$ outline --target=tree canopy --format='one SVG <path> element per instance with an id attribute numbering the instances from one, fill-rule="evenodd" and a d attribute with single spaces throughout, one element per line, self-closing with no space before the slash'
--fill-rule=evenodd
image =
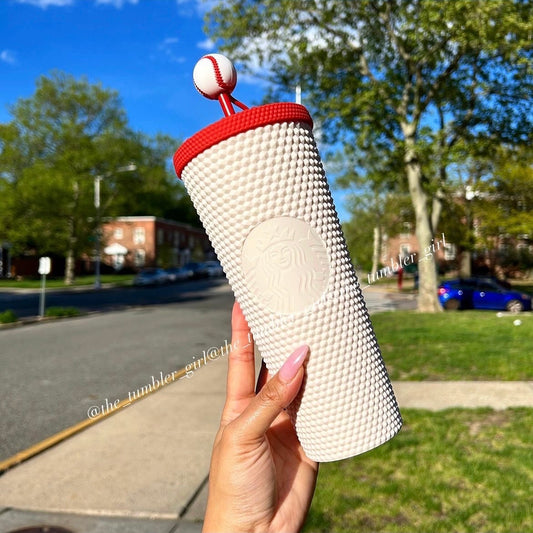
<path id="1" fill-rule="evenodd" d="M 169 159 L 178 142 L 164 134 L 151 137 L 132 131 L 129 126 L 117 92 L 61 72 L 55 72 L 38 79 L 35 93 L 31 97 L 19 99 L 11 108 L 12 122 L 0 124 L 0 192 L 2 199 L 0 214 L 0 230 L 2 238 L 11 242 L 15 253 L 33 249 L 38 254 L 61 254 L 67 258 L 66 280 L 72 280 L 73 262 L 83 253 L 93 254 L 97 226 L 102 218 L 119 215 L 149 214 L 159 216 L 181 216 L 183 220 L 198 223 L 189 199 L 169 169 Z M 101 206 L 97 217 L 94 200 L 94 181 L 101 176 Z"/>
<path id="2" fill-rule="evenodd" d="M 319 121 L 327 140 L 366 150 L 378 146 L 384 157 L 392 157 L 400 151 L 402 155 L 401 179 L 409 190 L 416 218 L 416 234 L 421 250 L 428 246 L 437 230 L 444 200 L 449 193 L 448 170 L 459 145 L 471 155 L 488 153 L 503 142 L 509 145 L 528 144 L 532 138 L 532 102 L 533 78 L 532 59 L 533 7 L 531 3 L 517 0 L 362 0 L 355 2 L 336 0 L 234 0 L 230 2 L 219 2 L 207 16 L 207 29 L 229 55 L 249 69 L 268 79 L 275 93 L 286 93 L 298 85 L 302 86 L 308 106 Z M 437 279 L 433 260 L 420 265 L 419 310 L 440 311 L 436 290 Z"/>
<path id="3" fill-rule="evenodd" d="M 531 150 L 510 151 L 502 149 L 495 153 L 491 160 L 492 166 L 492 172 L 485 180 L 472 184 L 472 215 L 475 225 L 476 245 L 480 248 L 492 250 L 499 244 L 507 244 L 511 241 L 526 241 L 532 239 L 533 225 L 533 155 Z M 501 236 L 503 243 L 494 239 L 494 235 Z"/>

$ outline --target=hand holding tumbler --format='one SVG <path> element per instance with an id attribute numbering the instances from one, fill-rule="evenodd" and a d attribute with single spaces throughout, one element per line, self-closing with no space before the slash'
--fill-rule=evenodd
<path id="1" fill-rule="evenodd" d="M 251 329 L 253 336 L 270 372 L 276 373 L 289 353 L 302 344 L 310 347 L 303 390 L 289 409 L 300 441 L 307 456 L 318 462 L 338 460 L 365 452 L 391 439 L 400 429 L 402 422 L 398 407 L 347 248 L 312 131 L 312 119 L 304 106 L 290 103 L 276 103 L 248 109 L 231 95 L 236 83 L 236 72 L 230 61 L 219 53 L 202 57 L 197 64 L 193 76 L 198 90 L 206 97 L 219 100 L 226 116 L 185 141 L 174 156 L 174 164 L 188 191 Z M 243 110 L 235 113 L 234 104 Z"/>

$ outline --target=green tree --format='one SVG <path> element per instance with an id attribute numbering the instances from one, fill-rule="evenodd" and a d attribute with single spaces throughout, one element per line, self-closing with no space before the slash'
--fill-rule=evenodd
<path id="1" fill-rule="evenodd" d="M 168 160 L 178 143 L 167 136 L 159 135 L 153 138 L 131 131 L 127 124 L 127 118 L 116 92 L 60 72 L 39 78 L 34 96 L 19 100 L 11 108 L 12 122 L 0 125 L 0 190 L 3 202 L 0 219 L 3 234 L 14 246 L 14 253 L 30 249 L 40 254 L 61 254 L 66 258 L 65 281 L 71 284 L 74 274 L 74 261 L 83 253 L 92 254 L 95 248 L 95 236 L 102 218 L 119 215 L 150 214 L 161 216 L 181 211 L 190 218 L 190 201 L 170 171 Z M 95 207 L 95 181 L 100 178 L 101 198 L 99 211 Z"/>
<path id="2" fill-rule="evenodd" d="M 501 146 L 489 154 L 472 157 L 465 152 L 457 163 L 453 165 L 449 196 L 444 199 L 445 205 L 441 224 L 445 231 L 447 239 L 455 244 L 462 260 L 459 266 L 461 275 L 465 277 L 471 276 L 471 253 L 488 255 L 491 269 L 497 265 L 497 246 L 507 243 L 517 256 L 527 255 L 526 250 L 518 252 L 514 249 L 519 241 L 527 242 L 532 238 L 533 226 L 533 153 L 529 147 L 511 149 L 507 146 Z"/>
<path id="3" fill-rule="evenodd" d="M 356 144 L 344 146 L 343 151 L 332 156 L 333 165 L 328 164 L 328 168 L 337 176 L 335 182 L 337 186 L 348 191 L 347 203 L 352 214 L 350 222 L 343 225 L 351 255 L 359 261 L 360 266 L 369 271 L 373 277 L 379 268 L 385 234 L 394 235 L 398 233 L 398 217 L 406 215 L 405 206 L 398 203 L 405 199 L 405 189 L 400 178 L 402 173 L 401 155 L 398 151 L 391 153 L 379 143 L 378 138 L 365 147 L 359 138 Z M 370 265 L 367 263 L 370 256 Z"/>
<path id="4" fill-rule="evenodd" d="M 283 90 L 301 85 L 324 131 L 332 141 L 343 140 L 347 145 L 377 139 L 392 153 L 398 148 L 402 152 L 404 180 L 409 190 L 416 219 L 416 234 L 421 251 L 429 246 L 436 231 L 446 189 L 446 169 L 449 151 L 459 143 L 477 139 L 479 144 L 528 142 L 531 138 L 531 97 L 533 78 L 531 65 L 532 3 L 519 0 L 362 0 L 351 2 L 336 0 L 235 0 L 219 3 L 208 15 L 208 31 L 234 59 L 248 65 L 262 65 L 263 75 Z M 424 311 L 439 311 L 436 268 L 433 259 L 420 264 L 420 286 L 418 308 Z"/>
<path id="5" fill-rule="evenodd" d="M 352 196 L 348 201 L 352 215 L 350 220 L 343 224 L 343 229 L 352 259 L 357 268 L 368 271 L 373 279 L 380 266 L 385 236 L 394 237 L 405 230 L 405 223 L 411 227 L 411 222 L 414 218 L 408 195 L 390 193 L 379 196 L 369 193 L 359 193 Z"/>
<path id="6" fill-rule="evenodd" d="M 476 185 L 474 197 L 472 201 L 472 215 L 476 224 L 477 245 L 481 248 L 489 251 L 494 258 L 496 245 L 501 244 L 509 244 L 511 249 L 516 247 L 517 242 L 523 241 L 530 243 L 533 238 L 533 153 L 531 148 L 522 150 L 514 151 L 502 148 L 493 157 L 492 171 L 489 177 L 482 182 Z M 518 264 L 521 255 L 529 257 L 526 249 L 519 251 L 513 250 Z M 531 268 L 530 263 L 522 265 L 525 268 Z M 514 258 L 510 257 L 505 259 L 509 260 Z"/>
<path id="7" fill-rule="evenodd" d="M 176 178 L 175 173 L 169 165 L 169 160 L 179 144 L 177 140 L 167 135 L 159 134 L 151 136 L 141 133 L 129 132 L 127 137 L 122 140 L 121 155 L 123 159 L 132 162 L 136 167 L 136 172 L 116 173 L 111 179 L 102 181 L 102 213 L 104 217 L 125 215 L 140 216 L 149 214 L 155 216 L 185 222 L 197 227 L 201 226 L 200 221 L 182 182 Z"/>
<path id="8" fill-rule="evenodd" d="M 119 103 L 118 95 L 97 85 L 90 85 L 85 79 L 77 80 L 61 72 L 55 72 L 49 77 L 40 77 L 34 96 L 20 100 L 10 109 L 14 121 L 4 126 L 3 147 L 0 161 L 3 178 L 12 191 L 7 234 L 18 249 L 31 247 L 42 253 L 62 253 L 66 258 L 65 282 L 72 282 L 75 258 L 90 248 L 89 236 L 95 231 L 95 213 L 93 205 L 93 179 L 105 165 L 116 163 L 119 154 L 117 148 L 126 130 L 126 116 Z"/>

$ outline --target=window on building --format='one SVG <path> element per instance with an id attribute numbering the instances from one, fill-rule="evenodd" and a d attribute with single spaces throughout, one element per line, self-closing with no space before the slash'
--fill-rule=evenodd
<path id="1" fill-rule="evenodd" d="M 157 242 L 159 245 L 163 244 L 164 240 L 164 230 L 161 228 L 160 227 L 157 231 Z"/>
<path id="2" fill-rule="evenodd" d="M 401 244 L 400 247 L 400 255 L 401 257 L 405 257 L 409 255 L 410 253 L 410 245 L 408 244 Z"/>
<path id="3" fill-rule="evenodd" d="M 135 266 L 139 267 L 143 267 L 145 264 L 146 254 L 144 249 L 136 249 L 135 252 L 134 256 L 134 260 Z"/>
<path id="4" fill-rule="evenodd" d="M 115 228 L 114 231 L 114 238 L 118 240 L 123 238 L 123 228 Z"/>
<path id="5" fill-rule="evenodd" d="M 410 222 L 404 222 L 402 225 L 402 230 L 400 234 L 400 238 L 404 239 L 408 239 L 410 236 L 412 232 L 412 226 Z"/>
<path id="6" fill-rule="evenodd" d="M 456 246 L 452 243 L 446 243 L 444 249 L 444 259 L 447 261 L 455 260 L 456 256 Z"/>
<path id="7" fill-rule="evenodd" d="M 137 227 L 135 228 L 134 229 L 134 237 L 133 235 L 134 244 L 144 244 L 145 242 L 145 228 L 143 227 Z"/>

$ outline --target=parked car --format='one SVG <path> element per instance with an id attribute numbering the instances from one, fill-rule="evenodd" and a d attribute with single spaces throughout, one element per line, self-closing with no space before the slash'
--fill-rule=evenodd
<path id="1" fill-rule="evenodd" d="M 190 262 L 185 265 L 184 267 L 192 272 L 192 278 L 194 279 L 205 278 L 209 276 L 207 269 L 204 265 L 204 263 Z"/>
<path id="2" fill-rule="evenodd" d="M 174 267 L 166 269 L 166 272 L 170 282 L 174 282 L 186 280 L 191 278 L 193 274 L 192 270 L 184 267 Z"/>
<path id="3" fill-rule="evenodd" d="M 512 312 L 531 311 L 532 299 L 530 295 L 509 288 L 509 284 L 497 280 L 493 278 L 468 278 L 466 279 L 456 279 L 444 282 L 439 286 L 438 293 L 439 300 L 444 308 L 449 310 L 468 309 L 505 310 Z"/>
<path id="4" fill-rule="evenodd" d="M 221 262 L 215 261 L 208 261 L 204 263 L 203 264 L 203 268 L 206 270 L 209 277 L 219 277 L 224 275 L 224 272 L 220 263 Z"/>
<path id="5" fill-rule="evenodd" d="M 139 272 L 134 279 L 134 285 L 141 286 L 157 285 L 161 285 L 169 282 L 169 277 L 165 271 L 161 268 L 155 268 L 151 269 L 145 269 Z"/>

